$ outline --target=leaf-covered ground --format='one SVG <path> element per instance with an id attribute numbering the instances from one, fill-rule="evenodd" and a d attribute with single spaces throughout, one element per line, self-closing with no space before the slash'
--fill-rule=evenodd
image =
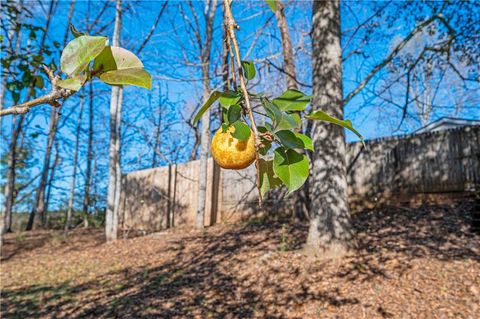
<path id="1" fill-rule="evenodd" d="M 315 261 L 307 259 L 300 250 L 306 231 L 306 225 L 255 221 L 243 224 L 214 226 L 201 234 L 179 229 L 149 236 L 123 240 L 108 245 L 103 243 L 103 234 L 98 230 L 76 230 L 66 240 L 58 233 L 39 231 L 26 235 L 9 233 L 3 250 L 1 278 L 2 294 L 1 304 L 2 318 L 220 318 L 478 318 L 480 311 L 480 236 L 470 232 L 468 223 L 469 213 L 468 205 L 459 204 L 454 208 L 440 207 L 383 209 L 356 215 L 354 222 L 358 233 L 358 252 L 340 261 Z"/>

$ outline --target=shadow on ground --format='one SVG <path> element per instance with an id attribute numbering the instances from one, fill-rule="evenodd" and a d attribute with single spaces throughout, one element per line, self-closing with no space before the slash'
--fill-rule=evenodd
<path id="1" fill-rule="evenodd" d="M 330 313 L 341 313 L 341 309 L 355 306 L 370 307 L 375 316 L 387 318 L 400 315 L 377 305 L 371 305 L 366 302 L 369 292 L 350 293 L 365 283 L 399 277 L 410 270 L 415 260 L 424 258 L 445 261 L 480 261 L 479 249 L 480 237 L 469 232 L 468 226 L 471 213 L 467 204 L 459 204 L 455 207 L 387 208 L 355 215 L 354 224 L 358 234 L 358 251 L 340 262 L 306 262 L 300 250 L 306 234 L 306 225 L 259 220 L 236 226 L 176 237 L 158 250 L 159 260 L 145 266 L 129 267 L 107 273 L 81 284 L 67 282 L 57 285 L 26 285 L 19 288 L 3 288 L 2 309 L 4 318 L 51 317 L 138 318 L 301 318 Z M 313 313 L 305 313 L 305 307 L 310 304 L 319 305 Z"/>

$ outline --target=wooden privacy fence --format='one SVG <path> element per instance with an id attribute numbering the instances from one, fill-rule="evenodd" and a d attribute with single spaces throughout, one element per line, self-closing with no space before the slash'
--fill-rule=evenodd
<path id="1" fill-rule="evenodd" d="M 463 192 L 480 188 L 480 126 L 468 126 L 460 128 L 436 132 L 379 139 L 368 141 L 366 150 L 360 143 L 349 143 L 347 150 L 347 159 L 350 206 L 356 210 L 392 198 L 407 197 L 415 194 Z M 122 199 L 119 219 L 121 228 L 151 232 L 179 225 L 193 225 L 197 208 L 199 161 L 192 161 L 187 163 L 132 172 L 125 176 L 122 191 Z M 209 158 L 205 225 L 211 225 L 221 221 L 237 220 L 261 212 L 258 208 L 254 164 L 242 171 L 222 170 Z M 280 189 L 266 198 L 263 213 L 289 213 L 292 209 L 292 196 L 286 198 Z"/>

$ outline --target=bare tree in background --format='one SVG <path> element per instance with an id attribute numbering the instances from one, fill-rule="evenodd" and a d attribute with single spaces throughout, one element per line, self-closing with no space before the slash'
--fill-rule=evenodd
<path id="1" fill-rule="evenodd" d="M 41 226 L 46 228 L 48 205 L 48 199 L 46 202 L 46 198 L 49 198 L 49 193 L 45 196 L 46 189 L 49 183 L 53 182 L 49 178 L 48 174 L 50 170 L 52 171 L 51 176 L 54 176 L 55 165 L 58 161 L 58 158 L 55 158 L 52 168 L 50 164 L 51 155 L 55 142 L 61 106 L 59 107 L 54 107 L 50 108 L 50 115 L 48 137 L 47 139 L 45 153 L 40 182 L 37 191 L 37 197 L 35 207 L 36 213 L 34 222 L 37 227 Z M 69 28 L 72 19 L 75 2 L 74 0 L 70 4 L 69 15 L 68 15 L 64 39 L 63 47 L 65 47 L 67 43 Z M 50 11 L 54 7 L 55 1 L 50 2 Z M 58 150 L 57 155 L 58 157 Z"/>
<path id="2" fill-rule="evenodd" d="M 81 125 L 83 113 L 84 105 L 84 89 L 83 89 L 80 96 L 80 102 L 79 113 L 76 125 L 75 140 L 74 156 L 73 161 L 73 171 L 70 191 L 68 205 L 65 220 L 64 231 L 67 232 L 71 226 L 71 225 L 75 195 L 76 184 L 76 180 L 79 152 L 79 146 L 81 129 Z"/>
<path id="3" fill-rule="evenodd" d="M 294 56 L 292 44 L 287 21 L 285 13 L 285 9 L 282 0 L 277 0 L 276 5 L 275 16 L 277 21 L 277 25 L 280 31 L 282 42 L 283 69 L 282 71 L 285 75 L 288 90 L 289 89 L 298 89 Z"/>
<path id="4" fill-rule="evenodd" d="M 40 179 L 40 184 L 36 192 L 36 196 L 35 203 L 32 209 L 27 226 L 26 230 L 31 230 L 35 226 L 41 227 L 44 219 L 45 199 L 45 188 L 48 176 L 48 167 L 50 159 L 51 148 L 53 145 L 53 140 L 50 136 L 53 132 L 51 131 L 52 127 L 52 115 L 50 118 L 49 137 L 49 146 L 47 142 L 47 149 L 45 154 L 44 161 L 47 162 L 47 170 L 43 170 Z M 41 43 L 40 47 L 40 51 L 42 51 L 46 40 L 46 36 L 49 29 L 50 24 L 53 13 L 56 6 L 56 4 L 53 0 L 50 4 L 48 13 L 46 19 L 46 24 L 44 34 Z M 19 127 L 23 120 L 24 115 L 20 115 Z M 27 96 L 26 100 L 30 99 L 30 92 Z M 14 153 L 13 149 L 11 152 Z M 13 135 L 12 138 L 13 141 Z"/>
<path id="5" fill-rule="evenodd" d="M 277 21 L 277 25 L 280 31 L 282 43 L 283 68 L 279 70 L 284 74 L 287 88 L 297 90 L 298 88 L 298 82 L 297 82 L 295 62 L 293 50 L 287 19 L 285 13 L 285 8 L 281 0 L 276 0 L 276 5 L 275 16 Z M 310 199 L 309 198 L 309 182 L 308 180 L 296 193 L 295 205 L 293 215 L 296 218 L 302 220 L 309 216 Z"/>
<path id="6" fill-rule="evenodd" d="M 118 121 L 121 117 L 121 102 L 123 98 L 123 89 L 114 85 L 112 88 L 110 104 L 110 136 L 109 159 L 109 167 L 108 192 L 105 227 L 106 227 L 105 233 L 107 242 L 114 241 L 117 239 L 117 233 L 118 221 L 115 208 L 117 203 L 116 196 L 118 196 L 117 191 L 118 184 L 117 180 L 119 176 L 119 155 L 120 136 L 118 136 L 120 123 Z M 112 46 L 120 46 L 120 40 L 122 8 L 121 0 L 116 0 L 116 14 L 114 31 L 112 39 Z"/>
<path id="7" fill-rule="evenodd" d="M 191 2 L 189 3 L 195 22 L 195 36 L 196 36 L 200 53 L 203 93 L 203 100 L 205 101 L 209 98 L 210 92 L 210 57 L 213 33 L 213 22 L 217 4 L 217 0 L 209 0 L 205 9 L 205 39 L 202 39 L 200 25 L 195 11 Z M 201 145 L 200 162 L 200 168 L 198 188 L 198 199 L 195 228 L 199 229 L 204 229 L 206 198 L 208 159 L 210 136 L 210 110 L 207 110 L 202 117 Z"/>
<path id="8" fill-rule="evenodd" d="M 392 120 L 397 132 L 407 118 L 422 125 L 430 121 L 432 116 L 445 114 L 446 110 L 455 113 L 463 107 L 477 108 L 480 79 L 478 75 L 478 61 L 480 57 L 478 42 L 478 4 L 467 1 L 442 2 L 392 2 L 380 3 L 372 15 L 353 29 L 346 42 L 343 60 L 347 61 L 351 56 L 358 55 L 368 59 L 366 52 L 375 52 L 375 42 L 370 39 L 385 37 L 385 32 L 391 38 L 391 28 L 379 28 L 379 24 L 394 26 L 398 24 L 411 27 L 411 31 L 393 39 L 389 53 L 372 67 L 364 77 L 357 81 L 357 86 L 344 97 L 345 106 L 361 92 L 364 102 L 359 108 L 377 106 L 385 116 Z M 360 35 L 361 42 L 351 40 Z"/>

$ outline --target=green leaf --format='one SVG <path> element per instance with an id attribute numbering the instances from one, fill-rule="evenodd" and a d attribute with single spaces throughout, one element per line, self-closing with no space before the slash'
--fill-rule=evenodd
<path id="1" fill-rule="evenodd" d="M 242 109 L 239 105 L 235 104 L 229 107 L 227 113 L 227 117 L 228 123 L 233 123 L 239 120 L 240 120 L 241 116 Z"/>
<path id="2" fill-rule="evenodd" d="M 266 0 L 267 4 L 270 8 L 272 11 L 273 12 L 275 13 L 276 9 L 276 0 Z"/>
<path id="3" fill-rule="evenodd" d="M 80 75 L 75 77 L 57 81 L 57 86 L 59 86 L 66 89 L 74 91 L 78 91 L 82 87 L 85 82 L 86 78 L 85 76 L 80 76 Z"/>
<path id="4" fill-rule="evenodd" d="M 282 113 L 282 117 L 280 123 L 276 124 L 275 131 L 285 130 L 292 129 L 296 129 L 300 127 L 301 123 L 301 119 L 299 115 L 295 113 L 289 114 L 290 113 L 280 112 Z"/>
<path id="5" fill-rule="evenodd" d="M 348 129 L 358 136 L 361 140 L 365 148 L 365 143 L 363 138 L 361 134 L 356 130 L 354 129 L 351 121 L 349 120 L 340 120 L 329 115 L 323 111 L 319 110 L 318 110 L 304 117 L 313 120 L 320 120 L 330 122 Z"/>
<path id="6" fill-rule="evenodd" d="M 11 93 L 13 102 L 15 103 L 13 104 L 18 104 L 20 98 L 20 94 L 17 92 L 12 91 Z"/>
<path id="7" fill-rule="evenodd" d="M 253 62 L 249 61 L 241 61 L 242 66 L 244 75 L 247 80 L 251 80 L 255 77 L 256 73 L 255 67 Z"/>
<path id="8" fill-rule="evenodd" d="M 264 108 L 266 112 L 268 117 L 273 121 L 273 126 L 275 127 L 282 119 L 282 113 L 277 106 L 272 103 L 266 99 L 262 98 L 261 101 Z"/>
<path id="9" fill-rule="evenodd" d="M 247 124 L 241 121 L 237 121 L 231 124 L 235 129 L 235 131 L 231 133 L 232 136 L 237 139 L 242 141 L 246 141 L 250 138 L 251 132 L 250 128 Z"/>
<path id="10" fill-rule="evenodd" d="M 302 148 L 303 150 L 304 146 L 303 140 L 302 140 L 295 135 L 295 133 L 289 130 L 283 130 L 275 133 L 275 135 L 279 141 L 281 145 L 288 149 Z"/>
<path id="11" fill-rule="evenodd" d="M 271 123 L 265 122 L 264 125 L 265 127 L 268 131 L 273 133 L 274 129 Z"/>
<path id="12" fill-rule="evenodd" d="M 221 108 L 223 123 L 229 124 L 228 117 L 228 109 L 224 108 Z"/>
<path id="13" fill-rule="evenodd" d="M 74 38 L 78 38 L 78 37 L 86 35 L 85 33 L 80 32 L 75 28 L 73 24 L 71 24 L 70 23 L 69 28 L 71 32 L 74 37 Z"/>
<path id="14" fill-rule="evenodd" d="M 36 75 L 38 76 L 34 76 L 35 86 L 40 89 L 43 89 L 44 87 L 44 80 L 42 76 Z"/>
<path id="15" fill-rule="evenodd" d="M 268 132 L 268 129 L 264 126 L 257 126 L 257 129 L 259 133 L 264 133 Z"/>
<path id="16" fill-rule="evenodd" d="M 213 91 L 208 99 L 205 103 L 200 109 L 197 113 L 195 117 L 194 116 L 193 124 L 196 125 L 196 124 L 200 119 L 207 109 L 220 97 L 221 93 L 222 92 L 214 91 Z"/>
<path id="17" fill-rule="evenodd" d="M 311 96 L 307 96 L 300 91 L 292 89 L 288 89 L 290 90 L 285 91 L 282 95 L 277 98 L 273 99 L 273 103 L 278 106 L 280 110 L 285 111 L 303 111 L 311 100 Z"/>
<path id="18" fill-rule="evenodd" d="M 99 77 L 102 81 L 108 84 L 115 85 L 132 85 L 148 89 L 151 89 L 152 85 L 152 79 L 150 74 L 142 68 L 131 68 L 127 69 L 115 70 L 102 73 Z"/>
<path id="19" fill-rule="evenodd" d="M 267 154 L 270 149 L 272 145 L 272 142 L 264 139 L 262 139 L 262 141 L 261 145 L 263 145 L 263 147 L 260 146 L 258 150 L 260 154 L 264 156 L 267 155 Z"/>
<path id="20" fill-rule="evenodd" d="M 308 159 L 305 155 L 297 153 L 297 152 L 291 149 L 286 150 L 285 148 L 279 147 L 274 152 L 273 169 L 275 173 L 288 188 L 289 194 L 298 189 L 304 184 L 308 177 L 309 173 L 309 164 Z"/>
<path id="21" fill-rule="evenodd" d="M 222 106 L 226 108 L 227 108 L 232 105 L 237 104 L 241 97 L 241 94 L 238 93 L 234 91 L 226 91 L 220 93 L 220 99 L 219 101 Z"/>
<path id="22" fill-rule="evenodd" d="M 261 98 L 265 96 L 266 95 L 262 92 L 258 93 L 254 93 L 248 92 L 248 95 L 253 98 Z"/>
<path id="23" fill-rule="evenodd" d="M 106 46 L 99 55 L 95 58 L 93 66 L 93 72 L 104 72 L 114 70 L 118 70 L 132 68 L 144 68 L 143 64 L 139 58 L 133 53 L 127 50 L 120 47 Z"/>
<path id="24" fill-rule="evenodd" d="M 229 124 L 225 123 L 224 122 L 221 126 L 223 134 L 224 132 L 225 134 L 230 126 Z"/>
<path id="25" fill-rule="evenodd" d="M 81 36 L 69 42 L 62 52 L 61 61 L 61 71 L 70 76 L 78 74 L 86 69 L 91 60 L 92 60 L 99 55 L 107 44 L 108 40 L 106 37 L 92 36 Z"/>
<path id="26" fill-rule="evenodd" d="M 282 181 L 275 174 L 273 170 L 273 160 L 267 161 L 259 158 L 259 164 L 260 184 L 260 189 L 262 197 L 264 196 L 267 191 L 278 187 L 282 185 Z"/>
<path id="27" fill-rule="evenodd" d="M 294 113 L 290 114 L 291 113 L 282 112 L 277 106 L 266 99 L 262 99 L 262 104 L 265 110 L 266 110 L 267 116 L 271 118 L 273 122 L 273 131 L 278 131 L 299 128 L 301 124 L 301 119 L 299 115 Z"/>
<path id="28" fill-rule="evenodd" d="M 311 138 L 306 135 L 299 133 L 293 133 L 295 134 L 297 138 L 301 139 L 303 143 L 303 148 L 312 151 L 314 151 L 314 147 Z"/>

